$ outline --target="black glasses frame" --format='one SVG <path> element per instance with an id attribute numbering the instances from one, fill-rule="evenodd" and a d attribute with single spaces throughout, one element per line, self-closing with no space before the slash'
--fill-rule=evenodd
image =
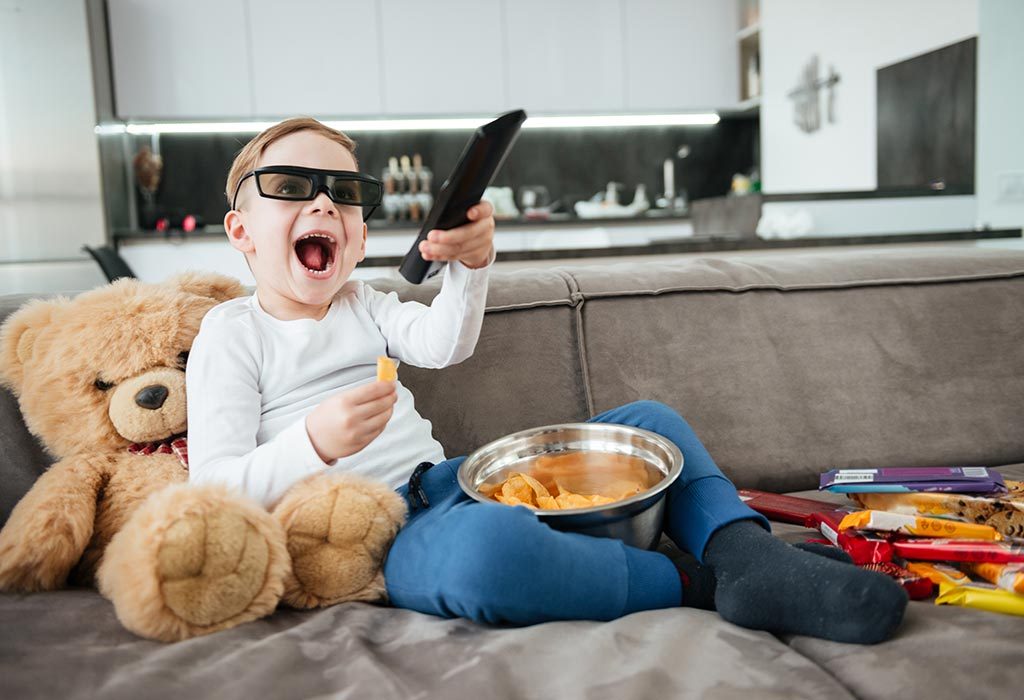
<path id="1" fill-rule="evenodd" d="M 372 176 L 354 171 L 335 171 L 283 165 L 261 167 L 249 172 L 238 181 L 232 200 L 232 210 L 236 209 L 237 199 L 240 188 L 246 179 L 254 176 L 259 196 L 266 198 L 291 201 L 311 201 L 323 190 L 334 203 L 364 207 L 363 222 L 367 221 L 376 209 L 381 205 L 383 197 L 383 183 Z M 264 173 L 287 174 L 309 177 L 314 184 L 308 195 L 300 197 L 269 194 L 263 191 L 257 176 Z M 329 184 L 336 180 L 365 182 L 376 186 L 377 195 L 372 200 L 353 205 L 348 202 L 342 202 L 335 198 L 334 193 Z"/>

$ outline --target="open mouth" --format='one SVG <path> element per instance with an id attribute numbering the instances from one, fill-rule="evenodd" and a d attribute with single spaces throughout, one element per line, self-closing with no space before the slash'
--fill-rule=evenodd
<path id="1" fill-rule="evenodd" d="M 329 276 L 334 266 L 336 258 L 337 243 L 333 236 L 322 232 L 312 232 L 303 236 L 295 242 L 294 249 L 298 260 L 305 269 L 307 273 L 316 278 L 320 278 Z"/>

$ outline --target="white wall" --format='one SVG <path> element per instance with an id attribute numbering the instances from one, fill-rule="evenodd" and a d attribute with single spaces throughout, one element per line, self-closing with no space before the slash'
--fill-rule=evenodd
<path id="1" fill-rule="evenodd" d="M 812 236 L 849 236 L 962 231 L 973 229 L 976 222 L 977 204 L 974 195 L 932 196 L 871 198 L 790 202 L 767 202 L 763 204 L 762 217 L 768 220 L 791 219 L 798 211 L 808 215 L 813 223 Z"/>
<path id="2" fill-rule="evenodd" d="M 999 196 L 1000 177 L 1012 172 L 1024 179 L 1024 68 L 1024 3 L 1020 0 L 979 0 L 978 89 L 977 97 L 976 188 L 979 222 L 996 227 L 1024 227 L 1024 200 L 1008 201 Z"/>
<path id="3" fill-rule="evenodd" d="M 64 0 L 0 0 L 0 279 L 0 290 L 31 292 L 70 288 L 88 277 L 87 271 L 93 264 L 79 251 L 83 243 L 98 245 L 104 241 L 104 222 L 97 141 L 94 133 L 95 117 L 91 62 L 84 2 Z"/>
<path id="4" fill-rule="evenodd" d="M 863 0 L 856 2 L 809 0 L 761 0 L 761 57 L 763 93 L 761 111 L 762 182 L 765 193 L 866 190 L 876 189 L 876 69 L 978 34 L 978 0 Z M 823 118 L 821 129 L 809 134 L 800 130 L 793 121 L 793 102 L 786 94 L 795 87 L 805 65 L 813 53 L 819 56 L 819 75 L 823 78 L 831 64 L 840 76 L 836 106 L 837 123 L 831 124 Z M 1017 90 L 1017 111 L 1004 117 L 1020 119 L 1021 90 Z M 1006 0 L 1002 4 L 1014 7 L 1019 18 L 1022 1 Z"/>
<path id="5" fill-rule="evenodd" d="M 95 117 L 91 63 L 84 3 L 61 0 L 35 0 L 31 2 L 0 0 L 0 262 L 78 256 L 81 243 L 102 243 L 104 234 L 98 149 L 94 131 Z"/>

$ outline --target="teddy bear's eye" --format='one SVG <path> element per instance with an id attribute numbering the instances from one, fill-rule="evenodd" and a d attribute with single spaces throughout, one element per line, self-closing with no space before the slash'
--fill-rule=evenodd
<path id="1" fill-rule="evenodd" d="M 180 365 L 184 367 L 187 363 L 189 355 L 189 351 L 185 350 L 178 354 L 178 361 Z"/>
<path id="2" fill-rule="evenodd" d="M 97 378 L 94 383 L 95 388 L 101 391 L 107 391 L 115 385 L 113 383 L 107 382 L 99 378 Z"/>

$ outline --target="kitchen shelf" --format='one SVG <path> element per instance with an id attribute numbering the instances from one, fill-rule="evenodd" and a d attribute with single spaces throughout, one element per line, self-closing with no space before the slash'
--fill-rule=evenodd
<path id="1" fill-rule="evenodd" d="M 736 36 L 738 41 L 743 41 L 758 34 L 760 30 L 760 24 L 759 22 L 743 28 L 738 31 Z"/>

